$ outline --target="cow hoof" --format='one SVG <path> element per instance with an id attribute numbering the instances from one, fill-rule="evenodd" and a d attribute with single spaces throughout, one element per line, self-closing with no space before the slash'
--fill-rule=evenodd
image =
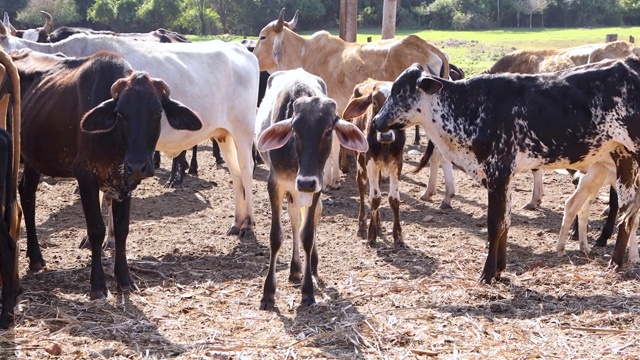
<path id="1" fill-rule="evenodd" d="M 135 292 L 139 290 L 138 288 L 133 281 L 129 284 L 123 285 L 118 285 L 118 288 L 121 293 L 128 294 Z"/>
<path id="2" fill-rule="evenodd" d="M 595 246 L 600 247 L 605 247 L 607 244 L 607 239 L 602 237 L 599 237 L 594 244 Z"/>
<path id="3" fill-rule="evenodd" d="M 264 296 L 260 303 L 260 310 L 270 310 L 275 308 L 275 302 L 273 298 L 273 296 Z"/>
<path id="4" fill-rule="evenodd" d="M 367 233 L 366 229 L 359 229 L 357 233 L 357 236 L 363 239 L 366 239 L 367 237 Z"/>
<path id="5" fill-rule="evenodd" d="M 557 257 L 562 257 L 566 256 L 566 252 L 563 248 L 563 250 L 558 250 L 557 253 Z"/>
<path id="6" fill-rule="evenodd" d="M 300 286 L 302 282 L 302 274 L 298 272 L 296 273 L 291 273 L 289 276 L 289 281 L 295 286 Z"/>
<path id="7" fill-rule="evenodd" d="M 236 235 L 236 236 L 240 234 L 240 229 L 234 225 L 227 231 L 227 235 Z"/>
<path id="8" fill-rule="evenodd" d="M 165 183 L 164 187 L 167 188 L 179 188 L 182 186 L 183 182 L 183 180 L 181 179 L 170 179 Z"/>
<path id="9" fill-rule="evenodd" d="M 435 195 L 435 192 L 431 193 L 424 192 L 419 198 L 421 200 L 426 201 L 430 201 L 433 195 Z"/>
<path id="10" fill-rule="evenodd" d="M 451 204 L 446 202 L 442 202 L 439 207 L 441 209 L 452 209 L 452 208 Z"/>
<path id="11" fill-rule="evenodd" d="M 105 249 L 111 249 L 111 250 L 115 249 L 115 239 L 108 239 L 110 240 L 106 241 L 103 247 Z"/>
<path id="12" fill-rule="evenodd" d="M 404 243 L 403 239 L 398 239 L 394 240 L 394 248 L 399 249 L 406 248 L 406 244 Z"/>
<path id="13" fill-rule="evenodd" d="M 188 174 L 193 175 L 198 175 L 198 169 L 189 168 L 188 173 Z"/>
<path id="14" fill-rule="evenodd" d="M 252 228 L 244 228 L 240 230 L 239 235 L 238 233 L 239 238 L 247 240 L 254 240 L 256 239 L 254 231 Z"/>
<path id="15" fill-rule="evenodd" d="M 367 241 L 367 246 L 372 247 L 370 248 L 375 248 L 377 245 L 377 243 L 376 239 L 372 239 Z"/>
<path id="16" fill-rule="evenodd" d="M 30 262 L 29 266 L 29 270 L 36 272 L 43 270 L 46 266 L 46 262 L 43 260 L 38 261 Z"/>
<path id="17" fill-rule="evenodd" d="M 91 245 L 90 244 L 90 240 L 89 242 L 88 236 L 85 235 L 82 239 L 80 243 L 78 248 L 81 249 L 90 249 Z"/>
<path id="18" fill-rule="evenodd" d="M 527 204 L 523 207 L 523 209 L 528 210 L 533 210 L 537 209 L 538 205 L 538 204 L 531 202 Z"/>
<path id="19" fill-rule="evenodd" d="M 314 294 L 308 295 L 303 294 L 301 304 L 303 306 L 310 306 L 316 303 L 315 299 L 313 295 Z"/>
<path id="20" fill-rule="evenodd" d="M 108 295 L 108 290 L 104 289 L 100 290 L 92 290 L 90 293 L 90 299 L 93 300 L 103 299 L 107 297 Z"/>

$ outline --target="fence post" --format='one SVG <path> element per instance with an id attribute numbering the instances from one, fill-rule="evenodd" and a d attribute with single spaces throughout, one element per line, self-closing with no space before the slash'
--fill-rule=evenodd
<path id="1" fill-rule="evenodd" d="M 617 41 L 618 37 L 618 34 L 607 34 L 606 37 L 606 42 L 610 42 Z"/>

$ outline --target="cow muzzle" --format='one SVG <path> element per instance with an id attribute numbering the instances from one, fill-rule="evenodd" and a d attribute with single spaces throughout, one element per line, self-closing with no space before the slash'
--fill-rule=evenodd
<path id="1" fill-rule="evenodd" d="M 154 167 L 151 161 L 143 161 L 139 162 L 127 161 L 124 166 L 124 174 L 126 178 L 135 183 L 139 182 L 144 179 L 150 177 L 154 175 Z"/>
<path id="2" fill-rule="evenodd" d="M 395 140 L 395 132 L 393 131 L 387 131 L 385 132 L 377 132 L 377 140 L 382 144 L 389 144 L 394 142 Z"/>
<path id="3" fill-rule="evenodd" d="M 296 187 L 299 192 L 311 193 L 315 193 L 321 191 L 322 184 L 317 176 L 298 176 L 296 179 Z"/>

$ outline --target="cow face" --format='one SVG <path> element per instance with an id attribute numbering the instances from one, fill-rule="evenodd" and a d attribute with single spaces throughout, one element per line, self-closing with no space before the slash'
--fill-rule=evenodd
<path id="1" fill-rule="evenodd" d="M 278 19 L 273 21 L 263 28 L 260 33 L 258 42 L 254 45 L 253 53 L 258 58 L 260 70 L 272 73 L 278 70 L 278 66 L 286 47 L 283 43 L 283 39 L 288 32 L 292 32 L 296 25 L 298 20 L 298 10 L 290 22 L 284 21 L 284 7 L 280 13 Z"/>
<path id="2" fill-rule="evenodd" d="M 296 187 L 299 192 L 316 193 L 322 190 L 322 174 L 325 163 L 329 156 L 334 132 L 342 145 L 346 148 L 360 152 L 366 152 L 368 148 L 366 139 L 362 132 L 354 125 L 339 118 L 336 112 L 336 103 L 330 99 L 315 96 L 313 97 L 303 97 L 296 100 L 293 105 L 293 118 L 274 123 L 262 133 L 258 141 L 258 150 L 262 152 L 279 148 L 287 144 L 290 138 L 294 138 L 295 150 L 298 155 L 298 172 L 296 180 Z"/>
<path id="3" fill-rule="evenodd" d="M 442 88 L 442 84 L 441 80 L 432 75 L 427 75 L 419 64 L 414 64 L 403 72 L 395 81 L 392 86 L 391 93 L 374 119 L 374 125 L 377 131 L 383 132 L 393 129 L 404 129 L 412 125 L 420 124 L 418 118 L 427 116 L 429 121 L 431 117 L 431 106 L 428 102 L 422 101 L 424 95 L 432 95 L 438 92 Z"/>
<path id="4" fill-rule="evenodd" d="M 169 124 L 176 129 L 196 131 L 201 128 L 202 124 L 196 114 L 180 103 L 169 98 L 170 91 L 166 83 L 160 79 L 153 79 L 143 72 L 135 72 L 127 78 L 120 79 L 114 83 L 111 89 L 112 99 L 106 101 L 86 113 L 81 122 L 81 131 L 95 134 L 111 132 L 121 141 L 125 151 L 123 166 L 125 177 L 134 182 L 138 182 L 144 178 L 152 176 L 154 172 L 152 157 L 160 132 L 162 111 L 164 110 Z"/>
<path id="5" fill-rule="evenodd" d="M 384 82 L 370 79 L 357 85 L 343 113 L 343 119 L 350 119 L 361 118 L 356 120 L 356 124 L 360 124 L 359 128 L 366 132 L 371 141 L 374 137 L 377 142 L 385 144 L 394 143 L 396 136 L 394 129 L 384 132 L 376 131 L 372 124 L 373 118 L 378 113 L 389 96 L 391 91 L 392 82 Z"/>
<path id="6" fill-rule="evenodd" d="M 52 30 L 52 16 L 48 13 L 43 11 L 39 11 L 45 20 L 44 26 L 33 29 L 21 30 L 16 30 L 10 22 L 9 16 L 7 12 L 4 12 L 4 16 L 2 24 L 9 32 L 13 36 L 19 37 L 30 41 L 43 43 L 48 41 L 48 35 Z"/>

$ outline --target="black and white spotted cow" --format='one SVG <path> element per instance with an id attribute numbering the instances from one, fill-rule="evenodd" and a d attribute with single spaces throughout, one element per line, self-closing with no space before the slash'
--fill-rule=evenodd
<path id="1" fill-rule="evenodd" d="M 312 275 L 317 276 L 318 256 L 315 243 L 315 230 L 322 212 L 321 191 L 323 187 L 323 169 L 331 151 L 333 134 L 345 148 L 360 152 L 366 152 L 368 147 L 366 138 L 356 126 L 339 118 L 336 102 L 326 96 L 326 85 L 322 79 L 299 68 L 294 70 L 274 72 L 269 79 L 265 96 L 258 110 L 256 124 L 258 138 L 257 147 L 269 169 L 267 184 L 272 214 L 270 237 L 271 254 L 268 274 L 265 281 L 260 309 L 265 310 L 275 306 L 276 279 L 275 274 L 278 252 L 282 243 L 281 212 L 283 199 L 288 198 L 288 209 L 293 236 L 293 248 L 289 280 L 296 284 L 302 282 L 302 305 L 315 304 Z M 305 253 L 305 266 L 303 277 L 298 247 L 301 242 Z"/>
<path id="2" fill-rule="evenodd" d="M 399 129 L 418 124 L 424 128 L 428 136 L 446 157 L 488 189 L 488 229 L 489 251 L 481 278 L 482 282 L 489 283 L 507 267 L 507 236 L 510 223 L 511 181 L 516 173 L 533 169 L 573 169 L 585 171 L 590 167 L 610 155 L 616 165 L 617 185 L 620 208 L 624 215 L 618 229 L 618 235 L 612 259 L 616 265 L 621 266 L 631 230 L 637 226 L 637 213 L 640 208 L 640 194 L 638 190 L 638 166 L 640 135 L 640 59 L 633 57 L 618 61 L 609 61 L 578 67 L 564 72 L 533 75 L 500 74 L 496 75 L 482 75 L 456 82 L 436 78 L 416 64 L 404 71 L 394 82 L 391 94 L 374 120 L 377 130 Z"/>

